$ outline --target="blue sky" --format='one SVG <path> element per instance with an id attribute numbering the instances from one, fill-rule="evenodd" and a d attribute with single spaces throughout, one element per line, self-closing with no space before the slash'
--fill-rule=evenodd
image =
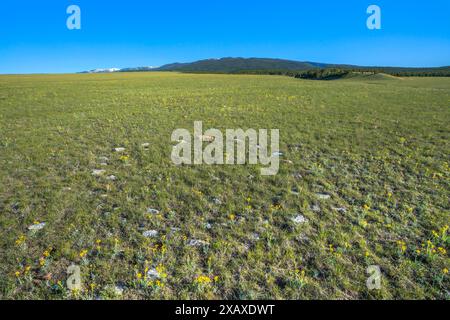
<path id="1" fill-rule="evenodd" d="M 185 62 L 208 58 L 231 57 L 268 57 L 320 62 L 388 66 L 439 66 L 450 65 L 450 0 L 419 1 L 413 0 L 350 0 L 342 1 L 320 0 L 311 1 L 293 0 L 181 0 L 129 0 L 123 1 L 89 0 L 43 0 L 37 1 L 3 0 L 0 5 L 0 73 L 76 72 L 95 68 L 149 66 L 156 66 L 173 62 Z M 366 8 L 372 4 L 380 6 L 382 13 L 382 30 L 368 30 L 366 26 Z M 73 3 L 81 8 L 81 30 L 68 30 L 66 26 L 66 8 Z"/>

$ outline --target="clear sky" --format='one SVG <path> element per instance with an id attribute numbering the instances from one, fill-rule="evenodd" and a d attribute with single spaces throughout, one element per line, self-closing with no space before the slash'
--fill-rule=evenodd
<path id="1" fill-rule="evenodd" d="M 208 58 L 230 57 L 267 57 L 319 62 L 387 66 L 439 66 L 450 65 L 450 0 L 341 0 L 269 0 L 57 0 L 2 0 L 0 4 L 0 73 L 76 72 L 95 68 L 153 66 L 174 62 L 185 62 Z M 366 26 L 366 9 L 371 3 L 381 7 L 382 19 L 382 30 L 369 30 Z M 66 27 L 67 7 L 74 4 L 81 8 L 81 30 L 70 30 Z"/>

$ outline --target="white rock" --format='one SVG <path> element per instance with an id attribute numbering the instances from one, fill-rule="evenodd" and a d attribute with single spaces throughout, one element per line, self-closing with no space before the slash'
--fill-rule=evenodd
<path id="1" fill-rule="evenodd" d="M 28 229 L 32 231 L 36 231 L 40 230 L 44 228 L 46 224 L 45 222 L 41 222 L 43 223 L 35 224 L 34 224 L 28 227 Z"/>
<path id="2" fill-rule="evenodd" d="M 158 231 L 156 230 L 148 230 L 143 232 L 143 236 L 148 238 L 152 237 L 156 237 L 158 235 Z"/>
<path id="3" fill-rule="evenodd" d="M 114 290 L 115 295 L 120 296 L 122 296 L 124 291 L 124 287 L 122 286 L 116 286 L 115 285 Z"/>
<path id="4" fill-rule="evenodd" d="M 123 286 L 119 285 L 114 285 L 116 286 L 110 285 L 106 285 L 104 289 L 110 292 L 114 293 L 115 296 L 122 296 L 125 289 Z"/>
<path id="5" fill-rule="evenodd" d="M 313 205 L 310 207 L 313 212 L 320 212 L 321 210 L 319 206 L 317 205 Z"/>
<path id="6" fill-rule="evenodd" d="M 346 213 L 347 211 L 348 210 L 344 207 L 333 207 L 332 209 L 341 213 Z"/>
<path id="7" fill-rule="evenodd" d="M 122 147 L 121 147 L 114 148 L 114 151 L 117 152 L 124 152 L 125 150 L 126 149 Z"/>
<path id="8" fill-rule="evenodd" d="M 113 175 L 111 175 L 107 177 L 107 179 L 113 181 L 117 180 L 117 177 Z"/>
<path id="9" fill-rule="evenodd" d="M 260 240 L 260 237 L 258 233 L 253 233 L 251 236 L 252 239 L 256 241 Z"/>
<path id="10" fill-rule="evenodd" d="M 188 246 L 205 246 L 209 244 L 206 241 L 194 239 L 191 239 L 190 241 L 189 239 Z"/>
<path id="11" fill-rule="evenodd" d="M 317 198 L 318 198 L 322 200 L 326 200 L 331 198 L 332 197 L 328 194 L 322 193 L 316 193 Z"/>
<path id="12" fill-rule="evenodd" d="M 292 219 L 293 222 L 297 224 L 301 224 L 307 222 L 307 220 L 304 216 L 300 215 L 298 215 L 293 218 Z"/>
<path id="13" fill-rule="evenodd" d="M 160 276 L 159 272 L 155 269 L 149 269 L 147 273 L 147 277 L 153 279 L 159 279 L 160 277 Z"/>
<path id="14" fill-rule="evenodd" d="M 271 156 L 276 157 L 283 156 L 283 153 L 281 152 L 275 152 L 271 154 L 273 155 Z"/>
<path id="15" fill-rule="evenodd" d="M 148 148 L 150 145 L 150 143 L 143 143 L 140 145 L 144 148 Z"/>
<path id="16" fill-rule="evenodd" d="M 106 170 L 100 169 L 96 169 L 92 170 L 92 175 L 96 176 L 100 176 L 106 173 Z"/>
<path id="17" fill-rule="evenodd" d="M 156 209 L 152 208 L 148 208 L 146 212 L 149 214 L 159 214 L 160 211 Z"/>

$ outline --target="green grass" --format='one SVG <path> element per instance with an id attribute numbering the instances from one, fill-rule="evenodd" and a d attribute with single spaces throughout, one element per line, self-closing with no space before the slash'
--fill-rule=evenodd
<path id="1" fill-rule="evenodd" d="M 330 81 L 309 81 L 277 76 L 197 75 L 170 73 L 120 73 L 110 74 L 0 76 L 0 299 L 116 298 L 147 299 L 326 299 L 396 299 L 449 298 L 449 262 L 450 239 L 444 225 L 449 224 L 449 162 L 450 78 L 361 79 Z M 259 174 L 259 166 L 174 166 L 170 159 L 172 131 L 177 128 L 192 129 L 195 120 L 202 120 L 204 128 L 280 128 L 280 148 L 284 155 L 278 176 L 265 177 Z M 66 268 L 73 263 L 81 267 L 83 287 L 82 292 L 70 292 L 66 287 Z M 381 290 L 366 289 L 366 267 L 379 264 L 383 274 Z M 159 266 L 160 282 L 139 279 L 139 273 Z M 30 232 L 27 227 L 36 222 L 46 222 L 42 231 Z M 298 226 L 290 220 L 299 213 L 309 221 Z M 160 232 L 156 238 L 144 238 L 141 232 L 154 229 Z M 105 178 L 91 175 L 93 169 L 106 169 Z M 206 246 L 188 246 L 190 239 L 206 241 Z M 146 215 L 146 208 L 160 209 L 160 215 Z M 328 193 L 332 198 L 320 201 L 316 193 Z M 123 295 L 116 295 L 113 286 L 124 287 Z M 126 147 L 125 153 L 113 152 L 114 147 Z M 101 157 L 108 157 L 107 166 L 101 166 Z M 116 175 L 117 181 L 106 180 L 107 175 Z M 142 148 L 141 143 L 150 143 L 149 149 Z"/>

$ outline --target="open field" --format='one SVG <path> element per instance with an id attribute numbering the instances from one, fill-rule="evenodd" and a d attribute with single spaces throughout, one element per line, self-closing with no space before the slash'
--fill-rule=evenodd
<path id="1" fill-rule="evenodd" d="M 313 299 L 450 298 L 449 259 L 450 241 L 449 230 L 450 78 L 360 78 L 332 81 L 310 81 L 278 76 L 224 75 L 197 75 L 170 73 L 117 73 L 103 74 L 0 76 L 0 299 L 45 298 L 220 299 Z M 278 176 L 260 176 L 258 165 L 228 166 L 174 166 L 170 159 L 172 131 L 177 128 L 192 129 L 196 120 L 203 121 L 203 128 L 280 128 L 280 148 L 283 154 Z M 83 290 L 72 292 L 66 288 L 67 267 L 72 264 L 81 266 Z M 378 264 L 382 272 L 381 290 L 368 290 L 366 268 Z M 300 215 L 307 220 L 299 223 L 292 220 Z M 158 231 L 147 238 L 142 234 L 150 230 Z M 93 175 L 93 170 L 105 170 L 104 174 Z M 113 150 L 118 147 L 126 148 L 122 153 Z"/>

